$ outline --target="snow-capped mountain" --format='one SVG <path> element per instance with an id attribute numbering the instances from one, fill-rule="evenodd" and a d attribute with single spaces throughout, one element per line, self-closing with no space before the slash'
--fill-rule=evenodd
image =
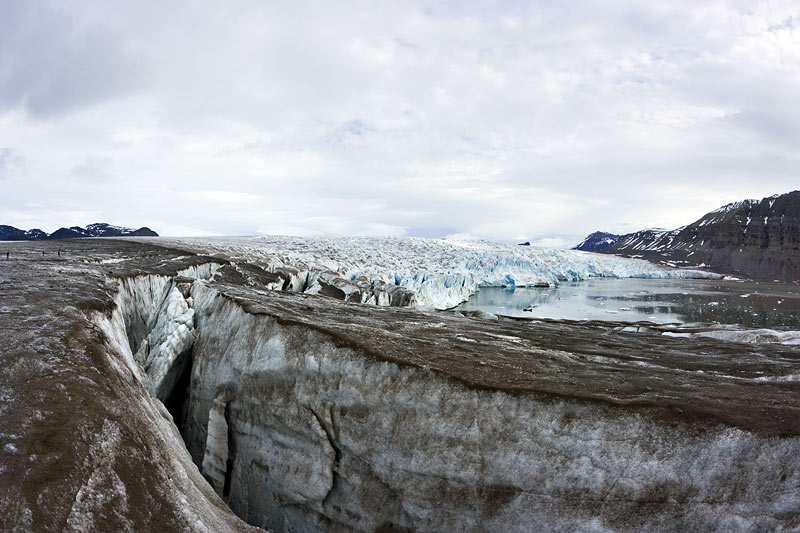
<path id="1" fill-rule="evenodd" d="M 605 232 L 597 231 L 586 237 L 586 239 L 576 246 L 572 248 L 573 250 L 590 251 L 598 251 L 607 249 L 614 245 L 620 237 L 620 235 L 613 234 Z"/>
<path id="2" fill-rule="evenodd" d="M 800 190 L 757 200 L 745 200 L 728 204 L 708 213 L 692 224 L 673 230 L 645 230 L 621 236 L 614 245 L 603 252 L 681 265 L 705 265 L 718 270 L 740 274 L 759 279 L 777 279 L 785 281 L 795 281 L 800 279 Z"/>
<path id="3" fill-rule="evenodd" d="M 26 230 L 22 230 L 12 226 L 4 225 L 0 225 L 0 240 L 5 241 L 41 240 L 47 238 L 47 234 L 41 230 L 37 229 Z"/>
<path id="4" fill-rule="evenodd" d="M 67 228 L 63 227 L 50 234 L 39 229 L 23 230 L 10 226 L 4 225 L 0 225 L 0 241 L 22 241 L 75 238 L 86 237 L 109 237 L 132 236 L 158 236 L 158 234 L 146 227 L 142 227 L 138 229 L 129 228 L 111 225 L 106 223 L 94 223 L 86 226 L 85 228 L 77 226 Z"/>

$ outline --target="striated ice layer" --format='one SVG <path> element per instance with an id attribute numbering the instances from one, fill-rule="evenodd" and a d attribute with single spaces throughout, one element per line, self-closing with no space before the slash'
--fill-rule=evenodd
<path id="1" fill-rule="evenodd" d="M 194 363 L 185 435 L 190 452 L 211 473 L 213 456 L 226 454 L 226 444 L 216 445 L 220 426 L 228 428 L 234 460 L 230 462 L 228 504 L 251 522 L 278 531 L 346 530 L 493 531 L 747 531 L 796 529 L 800 504 L 797 490 L 800 468 L 797 437 L 777 438 L 696 420 L 663 419 L 648 410 L 630 410 L 619 404 L 470 387 L 428 368 L 377 360 L 360 347 L 376 342 L 374 349 L 382 352 L 388 347 L 370 336 L 355 343 L 367 330 L 341 306 L 347 325 L 334 337 L 325 333 L 324 318 L 315 314 L 320 330 L 272 315 L 269 307 L 253 306 L 251 313 L 211 283 L 196 283 L 192 288 L 200 334 L 194 349 Z M 577 354 L 531 349 L 530 356 L 581 359 Z M 675 380 L 675 371 L 653 366 L 653 371 Z M 614 360 L 599 358 L 589 366 L 600 369 Z M 740 380 L 716 378 L 722 388 Z M 320 311 L 304 300 L 298 310 Z M 291 317 L 292 302 L 287 298 L 283 311 Z M 408 314 L 407 319 L 425 320 L 425 316 Z M 231 399 L 224 410 L 219 398 Z"/>
<path id="2" fill-rule="evenodd" d="M 178 288 L 171 285 L 158 311 L 151 320 L 149 333 L 134 357 L 144 370 L 147 377 L 145 384 L 151 394 L 165 403 L 184 367 L 185 359 L 195 340 L 194 311 L 190 306 L 192 300 L 183 296 Z"/>
<path id="3" fill-rule="evenodd" d="M 481 286 L 514 286 L 555 285 L 562 281 L 577 281 L 595 277 L 686 278 L 721 278 L 716 274 L 694 270 L 672 270 L 641 260 L 569 250 L 561 250 L 478 241 L 452 241 L 404 237 L 318 237 L 308 238 L 277 236 L 260 237 L 164 239 L 160 241 L 199 251 L 257 264 L 272 273 L 290 269 L 298 279 L 293 279 L 291 288 L 296 292 L 320 292 L 326 284 L 331 284 L 330 274 L 349 284 L 340 282 L 337 286 L 348 300 L 348 292 L 359 291 L 358 284 L 366 282 L 374 286 L 398 286 L 414 292 L 413 305 L 446 309 L 465 301 Z M 388 306 L 389 298 L 380 296 L 386 290 L 375 291 L 376 297 L 361 297 L 362 302 Z"/>
<path id="4" fill-rule="evenodd" d="M 745 330 L 730 328 L 715 328 L 707 331 L 675 332 L 670 331 L 662 333 L 663 335 L 677 337 L 704 337 L 731 342 L 753 344 L 777 343 L 787 345 L 800 345 L 800 331 L 790 330 L 782 331 L 770 329 L 749 329 Z"/>
<path id="5" fill-rule="evenodd" d="M 188 267 L 178 272 L 179 279 L 158 275 L 126 277 L 120 279 L 120 290 L 115 298 L 116 309 L 112 314 L 109 324 L 101 323 L 101 328 L 122 347 L 125 360 L 131 372 L 141 380 L 150 394 L 165 403 L 189 361 L 189 355 L 196 336 L 193 303 L 188 293 L 191 283 L 179 278 L 204 279 L 211 278 L 221 265 L 214 263 L 206 263 Z M 123 331 L 127 338 L 122 338 Z"/>

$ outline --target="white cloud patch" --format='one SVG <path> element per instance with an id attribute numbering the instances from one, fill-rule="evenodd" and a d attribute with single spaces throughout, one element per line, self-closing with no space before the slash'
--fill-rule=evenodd
<path id="1" fill-rule="evenodd" d="M 768 4 L 672 2 L 667 4 L 618 2 L 550 3 L 421 2 L 349 4 L 316 2 L 266 3 L 241 0 L 228 2 L 43 3 L 9 2 L 0 5 L 0 148 L 0 179 L 4 180 L 3 223 L 32 223 L 45 227 L 95 222 L 73 218 L 80 213 L 119 224 L 147 225 L 163 233 L 251 234 L 256 233 L 422 235 L 436 238 L 460 233 L 482 238 L 560 246 L 577 243 L 592 230 L 623 232 L 650 226 L 677 227 L 729 201 L 795 189 L 800 159 L 800 35 L 795 32 L 800 11 L 795 2 L 778 1 Z"/>

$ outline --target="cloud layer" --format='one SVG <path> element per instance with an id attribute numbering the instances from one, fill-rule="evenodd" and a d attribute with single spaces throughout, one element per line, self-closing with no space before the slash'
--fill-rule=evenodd
<path id="1" fill-rule="evenodd" d="M 677 227 L 727 202 L 797 189 L 800 164 L 800 11 L 794 2 L 671 2 L 665 5 L 619 2 L 404 2 L 400 3 L 146 2 L 0 2 L 0 170 L 2 223 L 52 230 L 59 226 L 103 221 L 152 227 L 166 234 L 402 234 L 438 237 L 459 234 L 499 240 L 529 240 L 551 245 L 572 244 L 594 229 L 625 232 L 648 226 Z"/>

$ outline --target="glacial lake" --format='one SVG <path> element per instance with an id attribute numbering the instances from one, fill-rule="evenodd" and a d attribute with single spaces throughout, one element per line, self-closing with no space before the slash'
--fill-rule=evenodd
<path id="1" fill-rule="evenodd" d="M 594 278 L 586 281 L 561 283 L 558 287 L 542 288 L 513 288 L 483 287 L 468 301 L 458 306 L 456 310 L 481 310 L 502 315 L 534 318 L 669 323 L 720 323 L 762 328 L 783 327 L 800 328 L 800 284 L 725 280 L 683 280 Z"/>

